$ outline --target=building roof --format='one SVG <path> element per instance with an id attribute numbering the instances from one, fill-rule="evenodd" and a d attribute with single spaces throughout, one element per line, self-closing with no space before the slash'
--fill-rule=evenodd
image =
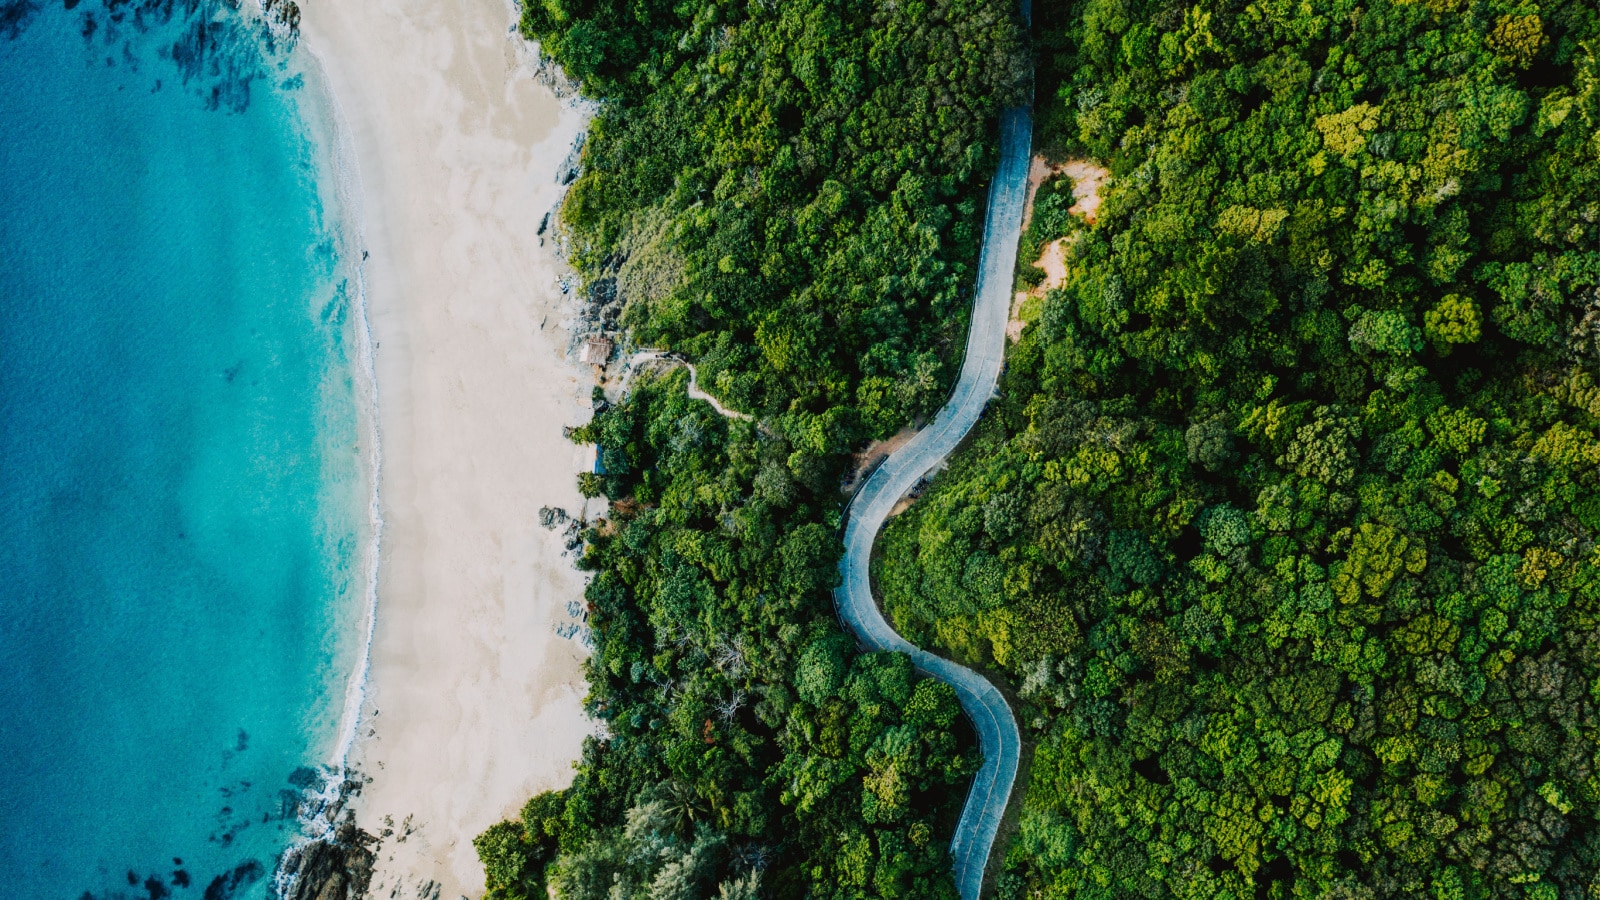
<path id="1" fill-rule="evenodd" d="M 613 346 L 611 340 L 603 337 L 592 337 L 585 342 L 579 354 L 579 362 L 602 365 L 609 359 Z"/>

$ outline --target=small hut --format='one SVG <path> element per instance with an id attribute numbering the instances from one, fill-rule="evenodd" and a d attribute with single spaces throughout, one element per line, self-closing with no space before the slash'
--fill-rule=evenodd
<path id="1" fill-rule="evenodd" d="M 613 348 L 612 342 L 604 336 L 595 336 L 587 340 L 580 350 L 578 358 L 580 363 L 584 363 L 599 366 L 605 365 L 610 358 Z"/>

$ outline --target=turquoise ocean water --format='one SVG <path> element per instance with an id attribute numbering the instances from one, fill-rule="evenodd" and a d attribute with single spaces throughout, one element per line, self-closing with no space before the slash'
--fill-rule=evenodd
<path id="1" fill-rule="evenodd" d="M 263 30 L 215 0 L 0 0 L 0 869 L 8 898 L 265 897 L 276 856 L 297 834 L 296 806 L 316 769 L 338 755 L 348 685 L 364 651 L 372 534 L 372 469 L 362 312 L 330 177 L 332 157 L 315 127 L 322 104 L 296 68 L 302 52 L 262 43 Z"/>

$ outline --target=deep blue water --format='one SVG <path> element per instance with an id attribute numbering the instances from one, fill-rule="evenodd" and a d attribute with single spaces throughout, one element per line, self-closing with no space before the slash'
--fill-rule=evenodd
<path id="1" fill-rule="evenodd" d="M 293 807 L 305 774 L 332 754 L 365 608 L 370 493 L 357 336 L 359 319 L 321 145 L 310 128 L 318 100 L 295 73 L 297 55 L 261 50 L 255 33 L 222 4 L 121 3 L 0 0 L 0 866 L 9 898 L 200 897 L 219 876 L 236 897 L 264 897 L 275 857 L 298 831 Z"/>

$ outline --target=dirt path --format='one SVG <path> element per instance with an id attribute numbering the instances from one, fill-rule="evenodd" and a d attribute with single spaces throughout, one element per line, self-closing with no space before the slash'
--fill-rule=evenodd
<path id="1" fill-rule="evenodd" d="M 665 351 L 650 349 L 635 352 L 624 364 L 624 373 L 617 391 L 619 399 L 625 395 L 632 378 L 641 368 L 652 364 L 683 365 L 689 370 L 690 378 L 687 393 L 691 398 L 709 403 L 721 415 L 727 418 L 748 421 L 752 420 L 753 416 L 723 406 L 716 398 L 700 389 L 697 380 L 697 370 L 693 364 L 682 358 Z"/>

